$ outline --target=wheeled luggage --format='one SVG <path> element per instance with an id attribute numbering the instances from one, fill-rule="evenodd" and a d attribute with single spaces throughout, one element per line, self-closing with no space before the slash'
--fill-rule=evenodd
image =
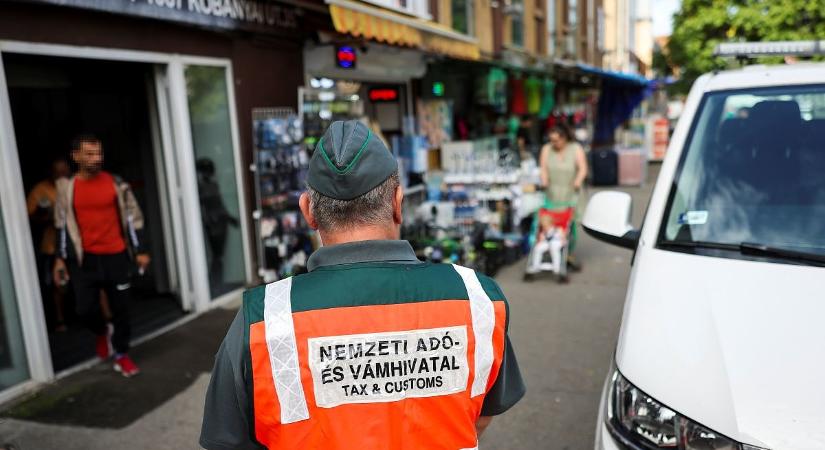
<path id="1" fill-rule="evenodd" d="M 644 183 L 646 175 L 646 166 L 647 162 L 644 153 L 641 148 L 627 148 L 617 150 L 618 158 L 618 184 L 624 186 L 639 186 Z"/>
<path id="2" fill-rule="evenodd" d="M 592 184 L 599 186 L 610 186 L 618 184 L 618 156 L 615 150 L 607 147 L 602 149 L 593 149 L 590 153 L 590 162 L 592 177 Z"/>

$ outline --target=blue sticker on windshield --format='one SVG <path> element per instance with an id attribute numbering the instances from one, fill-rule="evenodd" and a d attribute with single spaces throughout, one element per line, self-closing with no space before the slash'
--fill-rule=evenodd
<path id="1" fill-rule="evenodd" d="M 681 225 L 702 225 L 707 223 L 708 217 L 708 211 L 688 211 L 679 215 L 677 223 Z"/>

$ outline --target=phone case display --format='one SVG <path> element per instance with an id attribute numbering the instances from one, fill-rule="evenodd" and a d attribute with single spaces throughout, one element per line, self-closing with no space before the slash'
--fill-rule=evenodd
<path id="1" fill-rule="evenodd" d="M 304 222 L 298 206 L 298 200 L 304 189 L 310 156 L 304 143 L 303 123 L 299 116 L 289 109 L 253 109 L 254 143 L 255 147 L 253 171 L 255 175 L 257 206 L 255 216 L 258 221 L 258 242 L 259 274 L 267 282 L 301 272 L 306 264 L 306 259 L 313 249 L 309 235 L 310 231 Z"/>

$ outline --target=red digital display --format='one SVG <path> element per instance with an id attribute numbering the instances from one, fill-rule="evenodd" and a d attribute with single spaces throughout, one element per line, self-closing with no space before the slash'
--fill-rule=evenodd
<path id="1" fill-rule="evenodd" d="M 394 88 L 374 88 L 370 89 L 368 94 L 370 101 L 375 102 L 393 102 L 398 100 L 399 94 L 398 89 Z"/>

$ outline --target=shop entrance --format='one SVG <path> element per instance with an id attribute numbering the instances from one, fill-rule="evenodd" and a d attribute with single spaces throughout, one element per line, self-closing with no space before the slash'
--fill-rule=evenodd
<path id="1" fill-rule="evenodd" d="M 3 53 L 3 59 L 24 187 L 28 196 L 38 183 L 49 178 L 53 161 L 69 158 L 72 138 L 81 133 L 92 133 L 102 140 L 105 154 L 104 169 L 118 175 L 130 183 L 146 218 L 145 231 L 153 262 L 146 274 L 134 277 L 131 313 L 134 338 L 148 334 L 183 317 L 174 256 L 175 248 L 165 184 L 164 164 L 158 142 L 157 110 L 154 78 L 155 66 L 150 64 Z M 74 315 L 74 304 L 71 286 L 63 290 L 62 305 L 52 293 L 54 285 L 46 280 L 45 264 L 40 264 L 39 276 L 54 370 L 59 371 L 94 357 L 94 336 L 83 328 Z M 35 207 L 30 222 L 35 253 L 39 261 L 44 252 L 41 243 L 45 229 L 44 208 Z"/>

